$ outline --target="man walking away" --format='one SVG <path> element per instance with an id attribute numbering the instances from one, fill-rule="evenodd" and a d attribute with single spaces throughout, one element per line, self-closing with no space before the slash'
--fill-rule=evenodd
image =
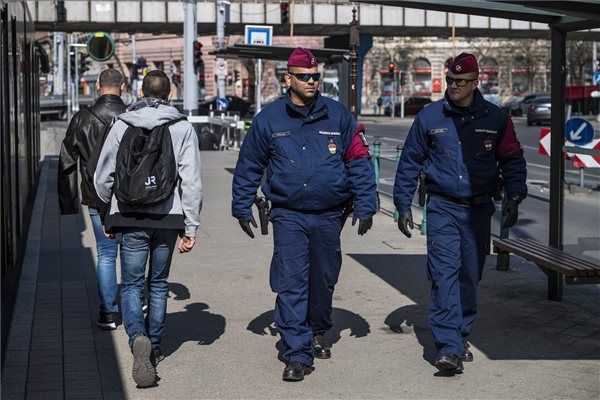
<path id="1" fill-rule="evenodd" d="M 120 97 L 123 83 L 123 75 L 115 69 L 106 69 L 99 75 L 98 88 L 101 95 L 92 107 L 83 109 L 74 115 L 69 126 L 61 149 L 58 172 L 58 191 L 61 214 L 76 214 L 80 211 L 77 186 L 77 166 L 78 160 L 81 179 L 82 204 L 87 205 L 95 236 L 98 260 L 96 269 L 100 307 L 97 324 L 101 329 L 112 330 L 117 328 L 118 319 L 116 262 L 118 243 L 104 235 L 99 212 L 105 204 L 98 197 L 94 188 L 93 178 L 98 157 L 107 132 L 114 118 L 125 111 L 126 107 Z"/>
<path id="2" fill-rule="evenodd" d="M 192 250 L 200 223 L 200 213 L 202 194 L 199 145 L 195 131 L 185 117 L 167 103 L 170 90 L 170 81 L 162 71 L 155 70 L 146 75 L 142 84 L 142 100 L 132 105 L 127 113 L 121 115 L 110 131 L 100 155 L 95 177 L 95 186 L 98 194 L 103 201 L 112 203 L 104 225 L 107 232 L 116 236 L 120 244 L 122 280 L 121 303 L 124 324 L 134 359 L 132 375 L 139 388 L 156 385 L 156 365 L 163 357 L 160 350 L 161 337 L 164 331 L 168 289 L 168 278 L 173 250 L 179 234 L 178 250 L 183 253 Z M 149 256 L 148 288 L 149 292 L 149 309 L 145 320 L 142 310 L 142 293 L 144 289 L 146 263 Z"/>

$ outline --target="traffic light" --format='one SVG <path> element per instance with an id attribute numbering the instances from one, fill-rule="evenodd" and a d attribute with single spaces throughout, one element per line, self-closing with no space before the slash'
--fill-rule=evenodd
<path id="1" fill-rule="evenodd" d="M 66 22 L 67 18 L 67 14 L 65 5 L 64 0 L 57 0 L 55 5 L 56 13 L 56 18 L 57 22 Z"/>
<path id="2" fill-rule="evenodd" d="M 89 58 L 89 54 L 82 54 L 84 53 L 80 54 L 79 65 L 79 74 L 80 76 L 84 74 L 85 74 L 90 68 L 91 61 L 87 58 Z"/>
<path id="3" fill-rule="evenodd" d="M 193 47 L 193 52 L 194 70 L 196 74 L 200 73 L 203 74 L 204 70 L 204 66 L 202 58 L 202 48 L 203 46 L 201 42 L 197 41 L 195 41 Z"/>
<path id="4" fill-rule="evenodd" d="M 280 4 L 280 12 L 281 24 L 289 24 L 290 20 L 289 15 L 290 7 L 288 2 L 283 2 L 281 3 Z"/>
<path id="5" fill-rule="evenodd" d="M 404 72 L 400 72 L 400 84 L 401 86 L 405 86 L 406 84 L 406 73 Z"/>
<path id="6" fill-rule="evenodd" d="M 395 67 L 396 67 L 394 63 L 389 63 L 388 67 L 388 71 L 390 75 L 393 75 L 395 72 Z"/>
<path id="7" fill-rule="evenodd" d="M 76 62 L 75 51 L 77 50 L 71 50 L 70 52 L 69 50 L 70 66 L 70 75 L 71 79 L 74 79 L 75 75 L 75 60 Z"/>
<path id="8" fill-rule="evenodd" d="M 238 70 L 234 70 L 234 82 L 237 82 L 238 81 L 240 76 L 240 72 Z"/>

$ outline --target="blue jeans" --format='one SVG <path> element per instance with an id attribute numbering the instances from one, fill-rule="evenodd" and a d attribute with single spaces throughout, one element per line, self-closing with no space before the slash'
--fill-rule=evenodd
<path id="1" fill-rule="evenodd" d="M 156 229 L 128 228 L 118 233 L 117 237 L 120 243 L 121 259 L 121 308 L 125 329 L 129 337 L 130 346 L 136 336 L 143 335 L 149 337 L 154 349 L 160 348 L 160 344 L 164 329 L 167 303 L 168 287 L 168 278 L 172 256 L 178 234 L 178 230 Z M 146 282 L 145 278 L 146 264 L 149 256 L 148 286 L 149 306 L 148 314 L 145 319 L 142 311 L 143 293 Z"/>
<path id="2" fill-rule="evenodd" d="M 92 224 L 96 242 L 97 254 L 97 263 L 96 272 L 99 298 L 100 300 L 100 313 L 118 313 L 118 308 L 117 297 L 118 291 L 116 271 L 116 261 L 118 249 L 118 241 L 110 239 L 105 235 L 100 216 L 97 209 L 89 208 L 89 213 Z"/>

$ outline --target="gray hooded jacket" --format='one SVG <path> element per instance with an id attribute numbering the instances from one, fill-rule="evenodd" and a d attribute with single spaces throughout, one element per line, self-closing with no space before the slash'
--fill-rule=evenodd
<path id="1" fill-rule="evenodd" d="M 133 106 L 133 110 L 120 115 L 108 134 L 100 155 L 94 177 L 94 185 L 98 195 L 104 202 L 111 204 L 110 211 L 105 220 L 106 229 L 133 228 L 151 228 L 184 230 L 187 236 L 194 237 L 200 225 L 200 211 L 202 203 L 201 162 L 197 136 L 191 124 L 186 121 L 177 122 L 169 127 L 178 174 L 178 183 L 171 198 L 157 205 L 134 208 L 120 203 L 112 193 L 118 149 L 123 136 L 129 125 L 149 130 L 173 120 L 184 117 L 175 108 L 156 102 L 144 101 Z"/>

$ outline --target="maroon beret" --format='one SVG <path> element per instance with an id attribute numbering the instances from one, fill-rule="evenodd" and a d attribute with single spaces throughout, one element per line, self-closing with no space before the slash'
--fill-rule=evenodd
<path id="1" fill-rule="evenodd" d="M 304 48 L 298 47 L 293 50 L 288 59 L 288 68 L 291 67 L 310 68 L 318 66 L 317 60 L 310 50 Z"/>
<path id="2" fill-rule="evenodd" d="M 455 75 L 471 73 L 475 73 L 479 74 L 479 69 L 477 60 L 473 54 L 467 53 L 461 53 L 456 57 L 448 62 L 448 70 L 455 74 Z"/>

